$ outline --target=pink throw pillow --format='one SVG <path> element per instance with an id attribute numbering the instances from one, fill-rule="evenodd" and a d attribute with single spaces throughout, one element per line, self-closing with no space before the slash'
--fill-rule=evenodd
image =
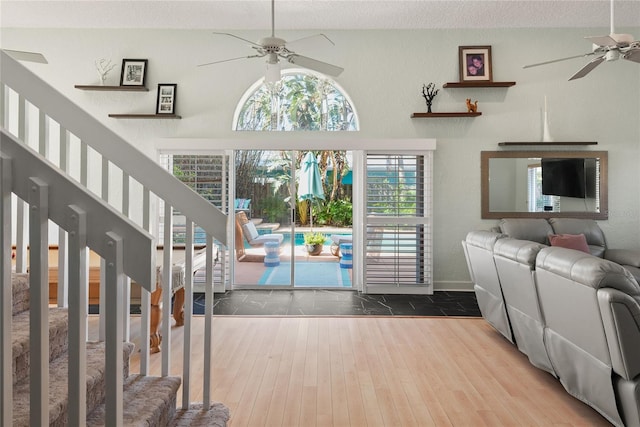
<path id="1" fill-rule="evenodd" d="M 587 243 L 585 235 L 583 234 L 574 235 L 570 234 L 551 234 L 548 236 L 551 246 L 556 246 L 570 249 L 579 250 L 588 253 L 590 253 L 589 247 Z"/>

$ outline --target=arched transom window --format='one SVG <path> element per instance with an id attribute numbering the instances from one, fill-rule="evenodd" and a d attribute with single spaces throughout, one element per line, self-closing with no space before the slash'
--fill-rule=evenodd
<path id="1" fill-rule="evenodd" d="M 359 130 L 357 115 L 353 104 L 337 83 L 321 75 L 304 70 L 289 70 L 283 70 L 281 80 L 276 83 L 265 83 L 262 79 L 254 84 L 245 94 L 238 105 L 234 118 L 234 130 L 251 131 L 355 131 Z"/>

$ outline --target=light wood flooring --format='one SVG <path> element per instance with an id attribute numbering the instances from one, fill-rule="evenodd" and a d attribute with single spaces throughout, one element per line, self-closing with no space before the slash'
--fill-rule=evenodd
<path id="1" fill-rule="evenodd" d="M 212 399 L 228 405 L 232 416 L 230 426 L 509 426 L 604 426 L 609 425 L 597 412 L 567 394 L 555 378 L 529 364 L 528 359 L 490 327 L 482 318 L 333 317 L 214 317 L 214 362 Z M 194 317 L 192 356 L 192 402 L 201 400 L 203 317 Z M 172 374 L 181 375 L 182 365 L 183 328 L 173 326 L 172 331 Z M 160 355 L 152 355 L 152 373 L 160 373 Z M 138 355 L 132 359 L 133 373 L 138 369 Z M 137 327 L 135 317 L 132 322 L 133 335 Z"/>

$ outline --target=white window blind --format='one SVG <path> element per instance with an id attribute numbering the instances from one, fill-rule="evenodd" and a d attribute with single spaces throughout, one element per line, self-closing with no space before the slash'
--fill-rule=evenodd
<path id="1" fill-rule="evenodd" d="M 376 287 L 388 288 L 393 287 L 420 287 L 427 293 L 432 293 L 432 207 L 431 172 L 432 158 L 430 153 L 425 155 L 405 154 L 367 154 L 366 187 L 366 226 L 365 281 L 368 291 L 375 291 Z"/>

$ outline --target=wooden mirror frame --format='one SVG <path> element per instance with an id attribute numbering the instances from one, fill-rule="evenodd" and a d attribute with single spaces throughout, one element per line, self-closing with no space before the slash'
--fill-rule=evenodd
<path id="1" fill-rule="evenodd" d="M 605 151 L 481 151 L 481 215 L 482 219 L 499 219 L 507 217 L 516 218 L 537 218 L 568 217 L 598 219 L 603 220 L 608 219 L 608 153 Z M 489 160 L 493 158 L 597 158 L 600 162 L 600 180 L 599 184 L 600 212 L 573 212 L 569 211 L 565 212 L 493 212 L 489 211 Z"/>

